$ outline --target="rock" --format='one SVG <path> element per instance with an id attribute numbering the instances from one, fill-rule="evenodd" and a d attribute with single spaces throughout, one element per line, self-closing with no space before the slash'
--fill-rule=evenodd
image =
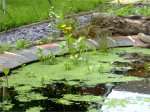
<path id="1" fill-rule="evenodd" d="M 146 43 L 150 44 L 150 35 L 147 35 L 143 33 L 139 33 L 138 36 L 139 39 L 145 43 Z"/>

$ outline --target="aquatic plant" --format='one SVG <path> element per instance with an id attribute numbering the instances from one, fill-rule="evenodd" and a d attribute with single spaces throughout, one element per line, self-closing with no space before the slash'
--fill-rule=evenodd
<path id="1" fill-rule="evenodd" d="M 81 57 L 77 54 L 73 54 L 75 55 L 70 55 L 70 57 L 69 58 L 73 65 L 78 65 L 80 62 L 79 58 Z"/>
<path id="2" fill-rule="evenodd" d="M 7 86 L 8 87 L 9 86 L 8 83 L 8 74 L 10 73 L 10 69 L 9 68 L 3 67 L 2 70 L 6 78 Z"/>
<path id="3" fill-rule="evenodd" d="M 144 69 L 147 71 L 150 71 L 150 63 L 145 63 L 144 65 Z"/>
<path id="4" fill-rule="evenodd" d="M 85 52 L 87 52 L 88 48 L 88 46 L 86 42 L 86 38 L 82 36 L 80 37 L 78 37 L 80 38 L 76 40 L 75 44 L 74 44 L 76 48 L 79 53 L 79 55 L 81 55 Z"/>
<path id="5" fill-rule="evenodd" d="M 112 35 L 111 32 L 105 29 L 103 30 L 102 30 L 100 34 L 98 36 L 99 50 L 102 52 L 108 52 L 109 50 L 109 39 L 110 39 Z"/>
<path id="6" fill-rule="evenodd" d="M 99 73 L 103 73 L 104 69 L 105 68 L 101 65 L 98 65 L 98 71 Z"/>
<path id="7" fill-rule="evenodd" d="M 6 90 L 9 86 L 8 79 L 8 75 L 10 71 L 10 69 L 5 67 L 2 67 L 2 70 L 5 76 L 5 79 L 3 80 L 7 80 L 3 82 L 4 86 L 3 84 L 2 91 L 2 102 L 6 102 L 5 101 L 7 102 L 7 99 Z M 6 81 L 6 85 L 4 84 Z"/>
<path id="8" fill-rule="evenodd" d="M 66 45 L 68 49 L 68 51 L 70 54 L 74 54 L 78 51 L 77 50 L 74 46 L 73 44 L 75 43 L 76 39 L 72 37 L 72 34 L 67 35 L 65 37 L 66 41 Z"/>
<path id="9" fill-rule="evenodd" d="M 44 64 L 51 65 L 57 64 L 56 63 L 56 58 L 54 54 L 50 51 L 49 54 L 44 54 L 42 49 L 38 49 L 37 54 L 40 61 L 41 62 Z"/>
<path id="10" fill-rule="evenodd" d="M 69 71 L 70 70 L 72 69 L 72 65 L 70 61 L 68 61 L 64 63 L 65 70 Z"/>

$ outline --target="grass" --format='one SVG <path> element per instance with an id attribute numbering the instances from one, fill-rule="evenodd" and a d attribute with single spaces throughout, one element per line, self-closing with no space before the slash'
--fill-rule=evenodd
<path id="1" fill-rule="evenodd" d="M 13 27 L 16 27 L 21 25 L 30 23 L 38 21 L 45 19 L 49 18 L 48 17 L 48 16 L 50 5 L 48 1 L 49 0 L 7 0 L 7 10 L 5 16 L 2 11 L 3 10 L 0 10 L 0 31 L 9 29 Z M 0 2 L 0 7 L 1 5 L 1 0 Z M 0 8 L 1 9 L 1 7 Z"/>
<path id="2" fill-rule="evenodd" d="M 131 5 L 133 4 L 128 4 L 130 5 L 120 6 L 119 7 L 115 6 L 117 7 L 110 5 L 110 8 L 106 9 L 106 13 L 107 12 L 120 16 L 136 15 L 138 15 L 149 16 L 150 14 L 150 7 L 148 6 L 139 7 L 137 6 L 138 7 Z"/>
<path id="3" fill-rule="evenodd" d="M 17 27 L 22 25 L 31 23 L 39 21 L 46 19 L 48 19 L 49 11 L 51 5 L 49 1 L 50 0 L 7 0 L 7 10 L 5 16 L 3 13 L 1 5 L 1 0 L 0 1 L 0 31 L 6 30 L 11 28 L 13 27 Z M 65 13 L 76 12 L 93 9 L 94 8 L 100 3 L 104 0 L 101 0 L 64 0 L 54 0 L 51 2 L 53 6 L 54 6 L 56 10 L 57 8 L 57 12 L 59 12 L 61 11 Z"/>

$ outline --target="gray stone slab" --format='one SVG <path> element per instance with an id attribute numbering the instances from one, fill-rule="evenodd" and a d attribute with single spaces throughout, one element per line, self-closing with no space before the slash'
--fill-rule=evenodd
<path id="1" fill-rule="evenodd" d="M 10 68 L 14 68 L 21 64 L 21 63 L 13 59 L 15 58 L 11 57 L 13 58 L 9 58 L 4 56 L 0 56 L 0 63 L 1 67 L 0 68 L 4 67 L 12 69 Z"/>
<path id="2" fill-rule="evenodd" d="M 12 52 L 12 55 L 5 56 L 7 57 L 11 60 L 15 62 L 18 62 L 23 64 L 27 62 L 28 60 L 29 59 L 24 56 L 19 54 L 13 54 Z"/>
<path id="3" fill-rule="evenodd" d="M 18 54 L 23 56 L 27 58 L 28 60 L 28 62 L 27 63 L 38 60 L 38 59 L 37 55 L 33 52 L 31 52 L 30 48 L 29 50 L 27 49 L 25 50 L 21 50 L 23 51 L 18 52 Z"/>
<path id="4" fill-rule="evenodd" d="M 122 39 L 118 39 L 116 40 L 117 46 L 117 47 L 121 47 L 130 46 L 134 46 L 132 41 L 128 39 L 124 38 L 120 38 Z"/>

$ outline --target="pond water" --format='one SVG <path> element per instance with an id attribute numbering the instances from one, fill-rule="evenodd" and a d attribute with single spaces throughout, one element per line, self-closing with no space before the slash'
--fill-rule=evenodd
<path id="1" fill-rule="evenodd" d="M 9 112 L 14 111 L 25 112 L 25 111 L 29 112 L 48 111 L 48 112 L 55 111 L 59 112 L 66 111 L 76 112 L 80 111 L 84 112 L 88 112 L 100 110 L 106 98 L 111 92 L 112 88 L 116 85 L 124 82 L 140 81 L 145 78 L 149 79 L 150 70 L 149 72 L 150 58 L 150 54 L 149 49 L 139 48 L 115 48 L 107 52 L 93 51 L 82 54 L 78 59 L 74 56 L 67 55 L 63 57 L 56 57 L 55 64 L 50 65 L 40 62 L 22 66 L 22 67 L 16 70 L 13 70 L 8 79 L 8 85 L 5 77 L 1 77 L 0 100 L 1 100 L 0 107 L 0 111 L 4 111 Z M 111 105 L 111 101 L 107 104 Z"/>

